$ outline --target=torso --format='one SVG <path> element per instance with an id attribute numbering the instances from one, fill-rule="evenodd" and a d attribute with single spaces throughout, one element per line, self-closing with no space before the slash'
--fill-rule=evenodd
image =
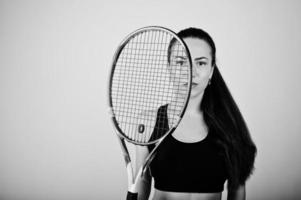
<path id="1" fill-rule="evenodd" d="M 206 139 L 208 135 L 208 129 L 206 125 L 203 121 L 201 115 L 186 113 L 185 116 L 177 128 L 172 134 L 171 136 L 174 140 L 184 144 L 187 143 L 190 145 L 189 143 L 199 143 Z M 154 193 L 153 200 L 210 200 L 221 200 L 221 192 L 204 193 L 196 192 L 179 192 L 163 191 L 155 188 Z M 203 174 L 207 172 L 202 171 Z"/>
<path id="2" fill-rule="evenodd" d="M 202 124 L 202 116 L 199 114 L 191 114 L 187 113 L 183 118 L 181 122 L 174 132 L 172 133 L 173 137 L 180 141 L 188 143 L 192 143 L 197 142 L 202 140 L 206 137 L 208 133 L 208 129 L 205 123 L 203 122 Z"/>

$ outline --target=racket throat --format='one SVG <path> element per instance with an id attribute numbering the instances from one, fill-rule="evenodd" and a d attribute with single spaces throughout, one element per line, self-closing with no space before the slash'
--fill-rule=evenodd
<path id="1" fill-rule="evenodd" d="M 147 173 L 147 170 L 150 163 L 154 157 L 154 154 L 151 154 L 150 156 L 143 165 L 143 166 L 139 168 L 139 170 L 135 176 L 133 176 L 133 170 L 132 172 L 131 162 L 127 164 L 128 176 L 129 176 L 128 179 L 128 191 L 132 193 L 137 193 L 138 187 L 139 189 L 139 183 L 140 185 L 143 180 L 143 176 L 144 178 L 145 173 Z"/>
<path id="2" fill-rule="evenodd" d="M 134 177 L 133 175 L 133 171 L 131 165 L 131 163 L 128 163 L 127 167 L 128 177 L 128 191 L 132 193 L 137 193 L 140 182 L 143 180 L 143 168 L 140 168 L 136 175 Z"/>

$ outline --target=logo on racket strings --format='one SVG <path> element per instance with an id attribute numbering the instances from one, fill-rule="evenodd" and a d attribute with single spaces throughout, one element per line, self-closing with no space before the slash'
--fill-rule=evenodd
<path id="1" fill-rule="evenodd" d="M 143 133 L 145 129 L 145 128 L 144 124 L 139 124 L 138 128 L 138 132 L 141 133 Z"/>

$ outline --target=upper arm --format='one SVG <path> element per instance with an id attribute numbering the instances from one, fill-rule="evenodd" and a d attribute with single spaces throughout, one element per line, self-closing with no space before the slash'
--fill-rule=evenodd
<path id="1" fill-rule="evenodd" d="M 246 190 L 245 185 L 240 185 L 237 189 L 233 190 L 228 190 L 228 196 L 227 200 L 245 200 L 246 198 Z"/>

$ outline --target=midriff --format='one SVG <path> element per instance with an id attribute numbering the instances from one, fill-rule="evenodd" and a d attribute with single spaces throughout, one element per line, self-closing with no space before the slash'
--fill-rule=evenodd
<path id="1" fill-rule="evenodd" d="M 221 200 L 222 194 L 221 192 L 217 193 L 194 193 L 176 192 L 171 192 L 163 191 L 156 189 L 155 189 L 154 193 L 153 200 Z"/>

